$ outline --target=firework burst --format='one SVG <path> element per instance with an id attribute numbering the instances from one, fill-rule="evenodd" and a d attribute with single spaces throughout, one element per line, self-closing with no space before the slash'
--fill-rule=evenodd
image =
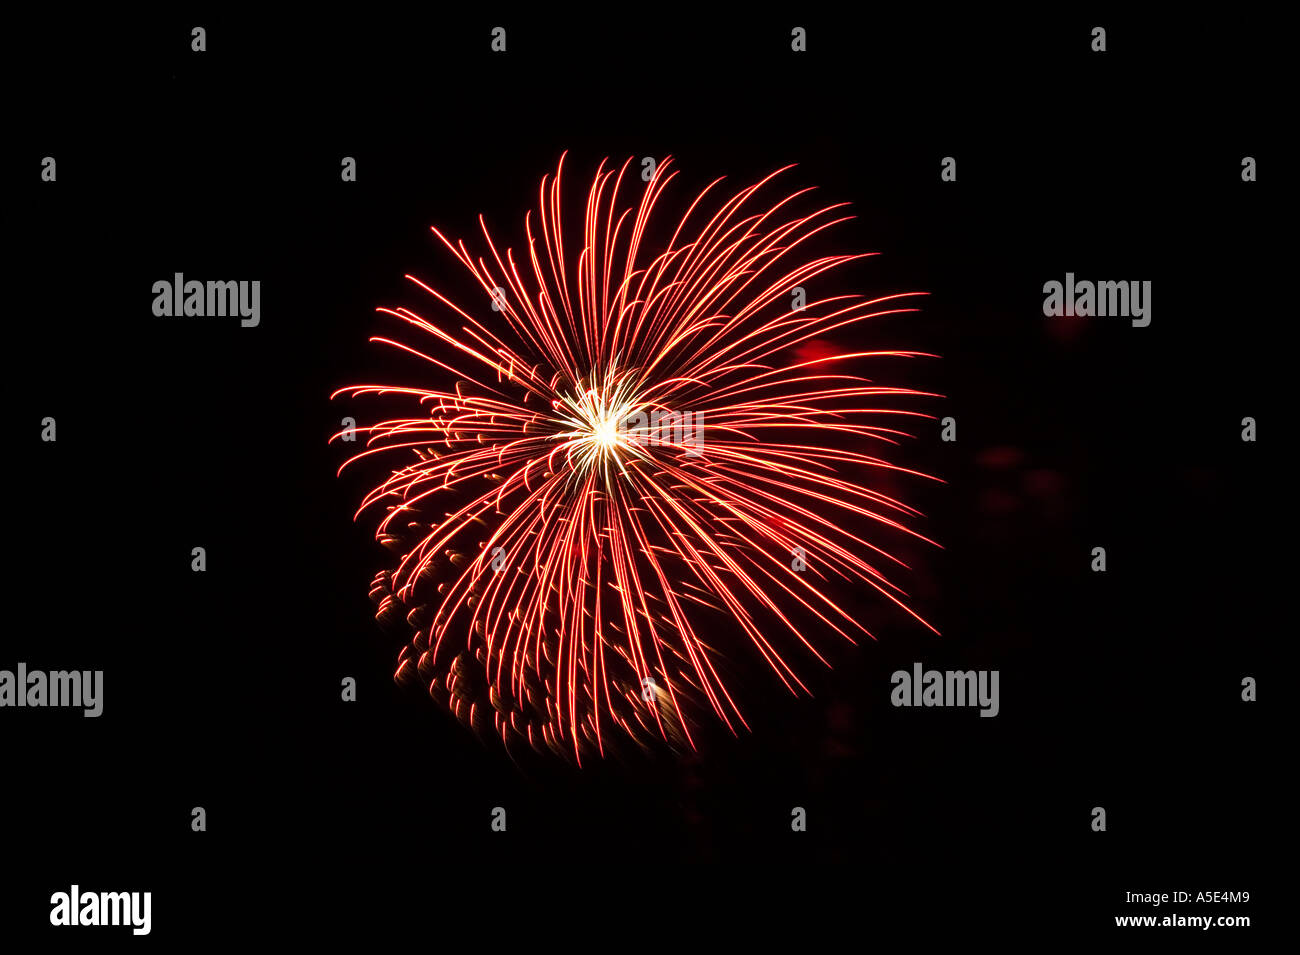
<path id="1" fill-rule="evenodd" d="M 421 361 L 437 387 L 364 384 L 334 392 L 405 400 L 419 413 L 362 426 L 366 447 L 343 466 L 378 456 L 390 462 L 389 475 L 365 496 L 357 515 L 383 508 L 376 538 L 401 556 L 395 568 L 379 573 L 371 590 L 382 618 L 404 617 L 415 635 L 398 659 L 398 680 L 418 679 L 462 720 L 503 739 L 582 757 L 622 738 L 694 748 L 696 727 L 710 715 L 734 733 L 746 725 L 729 661 L 748 655 L 794 693 L 809 692 L 789 658 L 827 663 L 807 632 L 846 638 L 869 633 L 833 596 L 847 584 L 870 589 L 922 623 L 884 569 L 905 565 L 871 540 L 880 534 L 918 534 L 903 524 L 919 512 L 861 480 L 888 470 L 925 477 L 868 453 L 907 434 L 892 425 L 917 412 L 876 405 L 926 393 L 876 384 L 852 371 L 869 360 L 916 356 L 916 352 L 826 350 L 834 335 L 883 315 L 912 311 L 913 292 L 876 297 L 841 295 L 795 304 L 791 294 L 866 254 L 812 255 L 809 240 L 848 218 L 836 204 L 802 215 L 792 210 L 806 189 L 769 204 L 755 198 L 781 171 L 718 201 L 716 179 L 672 222 L 670 237 L 653 241 L 663 194 L 676 173 L 666 159 L 648 183 L 602 163 L 590 187 L 576 243 L 561 227 L 563 157 L 554 176 L 542 178 L 537 212 L 525 216 L 523 251 L 500 250 L 480 216 L 485 255 L 432 231 L 480 286 L 483 297 L 467 309 L 413 276 L 406 277 L 435 301 L 436 321 L 406 308 L 378 309 L 416 332 L 406 340 L 371 338 Z"/>

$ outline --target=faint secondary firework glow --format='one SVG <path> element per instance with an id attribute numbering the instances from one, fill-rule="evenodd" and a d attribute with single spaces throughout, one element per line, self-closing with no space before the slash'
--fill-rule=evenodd
<path id="1" fill-rule="evenodd" d="M 415 635 L 398 659 L 398 680 L 418 679 L 462 720 L 505 741 L 583 757 L 623 738 L 696 747 L 693 729 L 710 713 L 734 734 L 746 726 L 727 661 L 747 653 L 792 692 L 809 692 L 789 658 L 827 662 L 809 636 L 871 634 L 834 596 L 846 586 L 867 587 L 925 625 L 881 567 L 907 565 L 864 536 L 864 527 L 926 539 L 902 523 L 920 513 L 861 480 L 885 470 L 926 477 L 868 452 L 908 434 L 891 425 L 919 412 L 875 405 L 928 393 L 876 384 L 852 371 L 870 360 L 918 356 L 919 351 L 839 351 L 828 338 L 877 317 L 904 312 L 917 293 L 796 300 L 793 294 L 867 254 L 816 255 L 805 251 L 813 237 L 848 219 L 839 203 L 800 216 L 792 209 L 808 188 L 771 203 L 755 198 L 783 169 L 730 196 L 711 182 L 671 224 L 668 240 L 651 241 L 667 186 L 677 173 L 666 159 L 648 182 L 602 163 L 590 185 L 576 242 L 562 227 L 563 156 L 554 177 L 542 177 L 538 211 L 524 216 L 524 248 L 502 252 L 479 217 L 486 256 L 432 231 L 483 290 L 482 298 L 466 308 L 413 276 L 406 277 L 436 302 L 437 320 L 403 307 L 378 309 L 416 332 L 406 340 L 370 338 L 420 360 L 440 387 L 362 383 L 334 393 L 408 402 L 417 413 L 360 427 L 366 446 L 342 467 L 379 455 L 392 473 L 365 496 L 357 515 L 384 508 L 375 537 L 401 556 L 371 587 L 381 618 L 404 615 Z M 648 441 L 629 422 L 685 417 L 688 422 Z"/>

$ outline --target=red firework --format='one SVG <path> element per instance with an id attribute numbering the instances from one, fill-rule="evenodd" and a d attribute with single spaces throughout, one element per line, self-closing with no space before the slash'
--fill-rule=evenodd
<path id="1" fill-rule="evenodd" d="M 538 214 L 524 217 L 525 249 L 501 253 L 480 217 L 487 258 L 432 230 L 483 290 L 482 300 L 467 310 L 411 275 L 406 277 L 434 299 L 447 320 L 432 321 L 406 308 L 378 309 L 416 329 L 423 344 L 371 338 L 428 363 L 449 387 L 354 385 L 334 394 L 399 396 L 420 405 L 420 413 L 363 427 L 367 447 L 343 466 L 378 454 L 401 459 L 357 511 L 387 507 L 375 536 L 402 555 L 396 569 L 378 574 L 372 592 L 384 618 L 404 613 L 415 634 L 399 658 L 398 679 L 418 678 L 462 720 L 512 741 L 581 756 L 618 736 L 696 746 L 691 727 L 710 712 L 732 732 L 747 724 L 725 675 L 729 658 L 749 654 L 795 693 L 808 690 L 786 658 L 791 650 L 827 662 L 801 631 L 811 625 L 849 639 L 868 630 L 833 597 L 844 581 L 867 586 L 925 624 L 877 564 L 902 562 L 860 535 L 869 526 L 924 538 L 899 522 L 920 512 L 852 478 L 885 469 L 922 476 L 857 449 L 907 434 L 884 424 L 918 412 L 871 406 L 877 398 L 928 394 L 874 383 L 847 371 L 855 362 L 920 352 L 834 350 L 825 338 L 872 318 L 902 312 L 915 293 L 794 300 L 791 292 L 864 255 L 804 255 L 809 240 L 840 221 L 841 203 L 801 216 L 790 210 L 807 189 L 760 208 L 754 197 L 781 169 L 704 211 L 717 179 L 688 206 L 665 244 L 652 251 L 648 234 L 663 192 L 676 174 L 666 159 L 647 183 L 601 164 L 588 191 L 578 246 L 567 245 L 561 223 L 563 156 L 554 178 L 542 178 Z M 620 208 L 620 191 L 635 187 L 640 201 Z"/>

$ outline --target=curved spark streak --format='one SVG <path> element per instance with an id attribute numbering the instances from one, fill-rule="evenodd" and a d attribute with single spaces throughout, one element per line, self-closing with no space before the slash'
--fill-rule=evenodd
<path id="1" fill-rule="evenodd" d="M 720 647 L 707 640 L 709 616 L 728 616 L 791 692 L 808 692 L 779 645 L 788 640 L 829 666 L 798 625 L 812 619 L 851 642 L 867 629 L 833 599 L 832 578 L 867 586 L 928 627 L 873 561 L 903 562 L 844 525 L 856 522 L 930 541 L 902 523 L 920 512 L 853 478 L 876 469 L 929 477 L 848 447 L 855 441 L 895 443 L 908 433 L 878 423 L 877 415 L 932 417 L 919 412 L 871 406 L 867 398 L 930 395 L 910 389 L 880 386 L 845 370 L 854 361 L 922 356 L 910 351 L 854 351 L 791 363 L 798 346 L 877 317 L 913 311 L 910 292 L 874 298 L 840 295 L 787 308 L 790 291 L 868 255 L 799 256 L 808 240 L 846 219 L 839 203 L 799 216 L 788 210 L 811 189 L 754 209 L 755 197 L 783 168 L 725 200 L 709 216 L 704 201 L 723 180 L 712 181 L 690 204 L 662 252 L 645 252 L 646 230 L 676 169 L 665 159 L 633 208 L 618 208 L 629 159 L 615 172 L 602 162 L 589 189 L 576 258 L 561 225 L 563 156 L 554 177 L 542 177 L 537 213 L 524 217 L 525 250 L 499 250 L 480 216 L 486 257 L 432 230 L 496 307 L 474 315 L 414 276 L 406 277 L 449 312 L 451 324 L 438 324 L 407 308 L 377 309 L 428 336 L 421 348 L 381 336 L 370 339 L 427 363 L 456 380 L 452 389 L 370 384 L 342 388 L 334 394 L 396 396 L 419 401 L 423 415 L 361 426 L 367 446 L 342 466 L 375 456 L 405 455 L 406 461 L 365 496 L 356 515 L 385 505 L 375 537 L 402 552 L 396 569 L 376 579 L 381 615 L 405 606 L 417 636 L 399 662 L 399 679 L 418 672 L 456 715 L 474 725 L 488 709 L 501 740 L 572 751 L 579 765 L 589 744 L 603 754 L 611 727 L 639 741 L 652 734 L 694 747 L 693 714 L 710 710 L 733 734 L 747 723 L 718 666 L 745 645 Z M 672 430 L 648 443 L 623 428 L 630 419 L 675 411 L 700 415 L 708 439 L 690 442 Z M 489 708 L 466 691 L 475 664 L 486 678 Z M 806 570 L 792 569 L 794 548 L 807 552 Z M 444 499 L 453 506 L 438 519 L 426 516 Z M 449 636 L 468 634 L 462 649 Z"/>

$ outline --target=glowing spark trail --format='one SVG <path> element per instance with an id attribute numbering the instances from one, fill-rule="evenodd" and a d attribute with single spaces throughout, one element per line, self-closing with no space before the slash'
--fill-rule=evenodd
<path id="1" fill-rule="evenodd" d="M 367 446 L 343 465 L 380 456 L 396 461 L 388 477 L 366 495 L 357 514 L 386 506 L 375 537 L 401 555 L 395 569 L 379 573 L 371 590 L 382 618 L 405 614 L 415 636 L 399 657 L 398 679 L 419 679 L 462 720 L 503 740 L 582 757 L 593 749 L 602 755 L 615 737 L 695 747 L 692 730 L 709 712 L 734 734 L 747 724 L 727 675 L 736 656 L 757 658 L 792 692 L 808 692 L 788 657 L 826 661 L 804 634 L 828 630 L 850 641 L 867 630 L 834 599 L 837 584 L 869 588 L 921 622 L 881 566 L 903 563 L 864 537 L 876 531 L 921 536 L 901 523 L 919 512 L 855 478 L 886 470 L 925 477 L 866 452 L 906 434 L 888 424 L 916 412 L 887 407 L 893 399 L 927 393 L 873 384 L 851 368 L 872 359 L 919 355 L 900 351 L 835 351 L 809 359 L 828 337 L 880 316 L 911 311 L 912 292 L 875 298 L 843 294 L 794 306 L 791 293 L 866 255 L 805 254 L 811 239 L 847 218 L 835 204 L 801 216 L 791 210 L 807 189 L 766 206 L 755 199 L 779 171 L 709 207 L 720 178 L 705 188 L 657 246 L 651 238 L 662 196 L 676 172 L 666 159 L 648 183 L 601 163 L 588 192 L 577 246 L 561 225 L 563 157 L 554 176 L 542 179 L 537 213 L 524 217 L 525 248 L 500 250 L 480 217 L 485 256 L 432 231 L 484 291 L 481 303 L 467 309 L 413 276 L 406 277 L 436 301 L 436 321 L 403 307 L 379 310 L 419 332 L 410 342 L 371 338 L 426 363 L 444 388 L 369 384 L 341 388 L 334 396 L 372 394 L 419 404 L 419 413 L 361 427 Z M 621 208 L 620 194 L 639 189 L 639 201 Z"/>

